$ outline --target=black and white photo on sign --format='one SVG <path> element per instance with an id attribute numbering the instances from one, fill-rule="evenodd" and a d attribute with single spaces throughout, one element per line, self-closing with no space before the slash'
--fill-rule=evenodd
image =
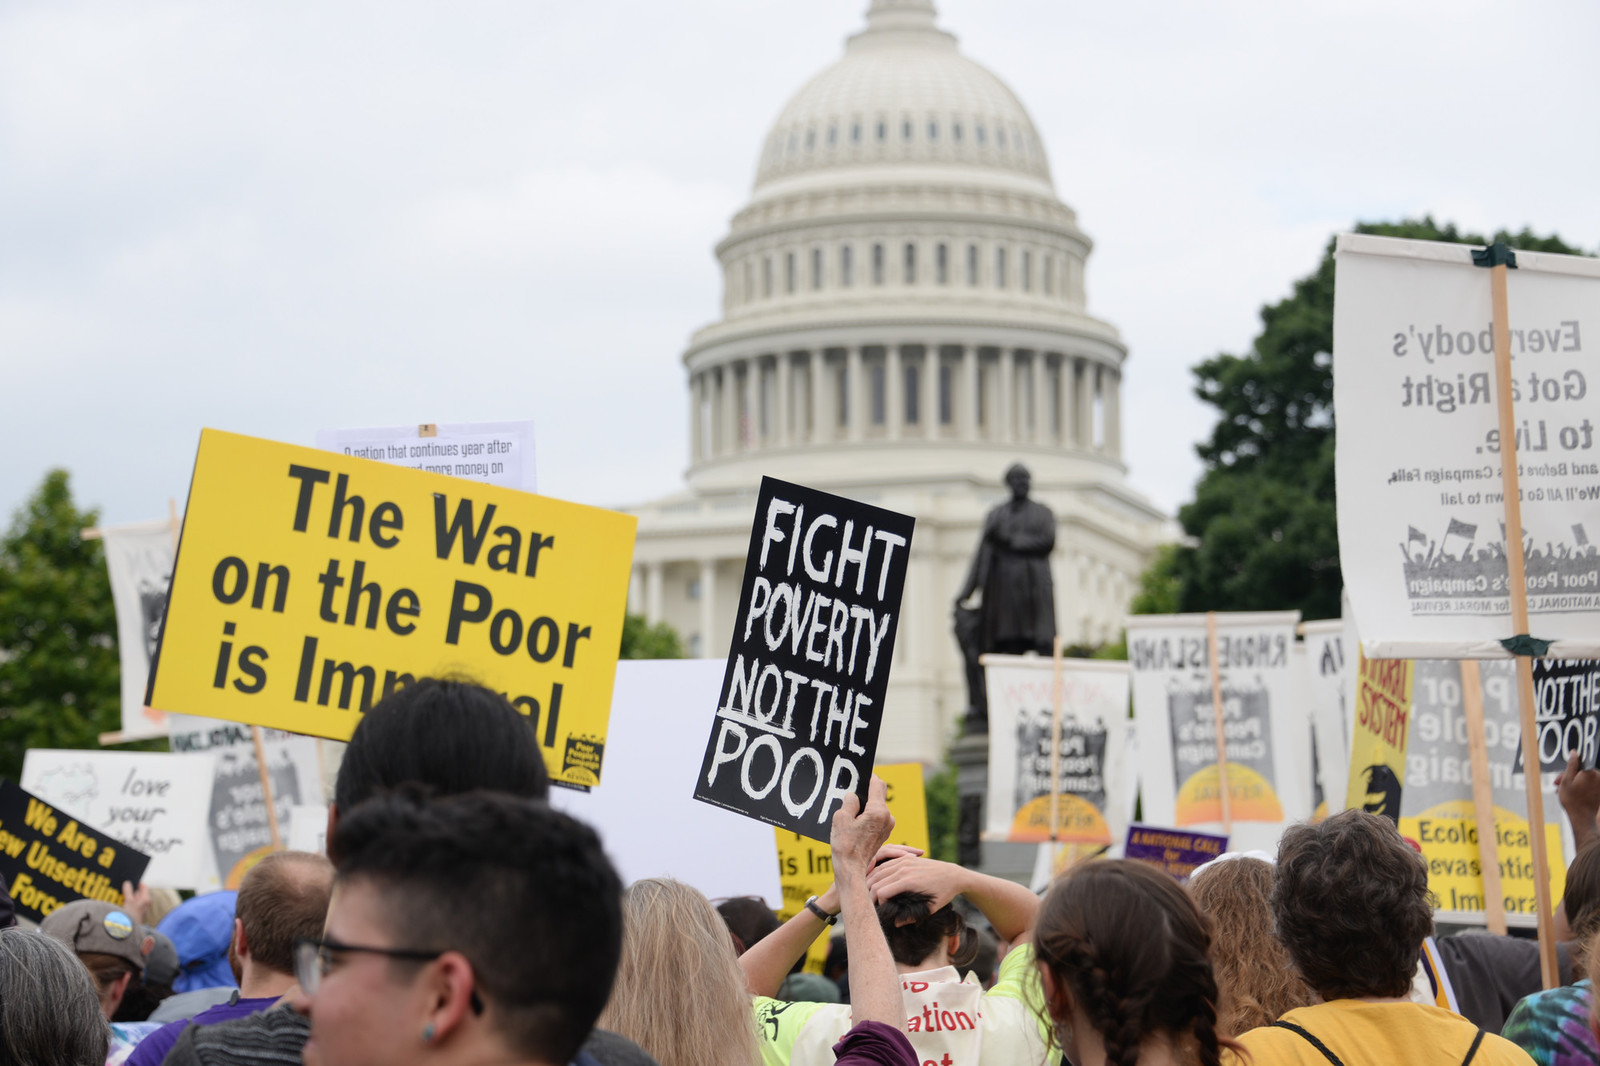
<path id="1" fill-rule="evenodd" d="M 1345 234 L 1337 239 L 1333 358 L 1335 406 L 1342 416 L 1336 454 L 1339 542 L 1343 574 L 1368 655 L 1375 658 L 1497 657 L 1507 654 L 1498 642 L 1513 635 L 1509 569 L 1490 271 L 1474 265 L 1470 246 Z M 1523 528 L 1510 532 L 1524 547 L 1531 634 L 1555 641 L 1554 655 L 1600 657 L 1600 553 L 1590 536 L 1600 533 L 1600 384 L 1591 365 L 1600 336 L 1600 260 L 1520 251 L 1507 275 L 1509 350 Z"/>
<path id="2" fill-rule="evenodd" d="M 165 715 L 144 706 L 146 683 L 160 633 L 175 556 L 175 531 L 170 519 L 102 528 L 97 532 L 103 543 L 117 620 L 122 703 L 121 733 L 125 739 L 155 738 L 166 734 Z"/>
<path id="3" fill-rule="evenodd" d="M 815 839 L 827 840 L 830 815 L 847 794 L 865 795 L 876 750 L 914 524 L 908 516 L 768 477 L 761 482 L 725 676 L 695 790 L 695 797 Z"/>

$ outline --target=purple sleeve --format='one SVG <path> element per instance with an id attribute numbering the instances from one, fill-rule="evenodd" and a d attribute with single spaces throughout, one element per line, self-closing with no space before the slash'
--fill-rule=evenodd
<path id="1" fill-rule="evenodd" d="M 125 1066 L 159 1066 L 176 1043 L 178 1038 L 191 1023 L 188 1018 L 167 1025 L 149 1034 L 134 1048 L 125 1061 Z"/>
<path id="2" fill-rule="evenodd" d="M 837 1066 L 919 1066 L 915 1051 L 906 1036 L 898 1030 L 881 1022 L 867 1021 L 855 1025 L 833 1048 Z"/>

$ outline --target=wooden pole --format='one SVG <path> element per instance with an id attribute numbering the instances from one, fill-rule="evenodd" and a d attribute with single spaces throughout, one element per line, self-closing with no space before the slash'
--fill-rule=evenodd
<path id="1" fill-rule="evenodd" d="M 1061 721 L 1063 706 L 1063 650 L 1062 639 L 1058 632 L 1053 641 L 1052 728 L 1050 762 L 1051 793 L 1050 804 L 1050 836 L 1052 852 L 1052 867 L 1056 858 L 1055 850 L 1059 835 L 1059 812 L 1060 784 L 1059 777 Z"/>
<path id="2" fill-rule="evenodd" d="M 1224 715 L 1219 662 L 1218 632 L 1215 612 L 1207 612 L 1207 641 L 1217 753 L 1218 785 L 1221 804 L 1221 820 L 1226 834 L 1232 836 L 1231 796 L 1228 771 L 1226 741 L 1224 733 Z"/>
<path id="3" fill-rule="evenodd" d="M 1490 267 L 1493 314 L 1494 348 L 1505 515 L 1509 590 L 1514 635 L 1530 635 L 1522 523 L 1509 334 L 1507 266 L 1501 262 Z M 1542 784 L 1536 745 L 1537 731 L 1535 695 L 1531 658 L 1526 655 L 1515 656 L 1518 685 L 1518 701 L 1523 742 L 1528 819 L 1532 849 L 1541 972 L 1544 989 L 1554 988 L 1560 983 L 1553 931 L 1548 852 L 1543 809 Z"/>
<path id="4" fill-rule="evenodd" d="M 1506 935 L 1507 926 L 1498 855 L 1498 842 L 1493 810 L 1492 791 L 1487 753 L 1481 676 L 1478 661 L 1469 659 L 1461 661 L 1461 683 L 1470 754 L 1471 778 L 1487 926 L 1491 934 Z"/>
<path id="5" fill-rule="evenodd" d="M 281 836 L 265 753 L 262 730 L 259 726 L 252 725 L 251 729 L 253 744 L 257 760 L 273 850 L 278 850 L 282 848 Z"/>

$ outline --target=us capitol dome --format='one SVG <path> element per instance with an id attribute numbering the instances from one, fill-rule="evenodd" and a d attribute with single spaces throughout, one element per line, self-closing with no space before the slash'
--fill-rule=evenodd
<path id="1" fill-rule="evenodd" d="M 1058 515 L 1057 546 L 1052 558 L 1058 630 L 1068 643 L 1116 640 L 1139 575 L 1157 545 L 1172 537 L 1168 518 L 1128 485 L 1122 455 L 1121 381 L 1128 352 L 1116 329 L 1087 311 L 1084 268 L 1093 244 L 1055 191 L 1045 148 L 1023 105 L 999 78 L 963 55 L 927 0 L 872 0 L 864 29 L 847 40 L 844 56 L 805 84 L 781 111 L 762 144 L 751 195 L 715 249 L 723 274 L 722 317 L 694 333 L 683 356 L 690 402 L 687 490 L 632 509 L 641 519 L 629 609 L 673 624 L 696 656 L 721 657 L 728 649 L 759 482 L 764 473 L 913 515 L 917 519 L 878 760 L 939 762 L 966 708 L 963 665 L 952 634 L 952 602 L 964 580 L 987 510 L 1007 497 L 1001 473 L 1017 460 L 1033 472 L 1033 495 Z"/>

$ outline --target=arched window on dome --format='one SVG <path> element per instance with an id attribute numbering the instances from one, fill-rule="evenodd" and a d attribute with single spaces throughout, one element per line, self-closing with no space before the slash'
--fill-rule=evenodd
<path id="1" fill-rule="evenodd" d="M 787 293 L 792 294 L 796 291 L 797 283 L 796 257 L 794 252 L 790 251 L 785 254 L 785 288 Z"/>
<path id="2" fill-rule="evenodd" d="M 953 120 L 951 128 L 953 142 L 960 143 L 963 137 L 963 129 L 960 120 Z"/>
<path id="3" fill-rule="evenodd" d="M 858 121 L 854 121 L 851 126 L 850 139 L 853 144 L 859 144 L 861 137 L 861 123 Z"/>
<path id="4" fill-rule="evenodd" d="M 997 288 L 1005 288 L 1007 284 L 1007 256 L 1005 247 L 997 247 L 995 257 L 995 284 Z"/>
<path id="5" fill-rule="evenodd" d="M 773 281 L 773 268 L 772 259 L 769 255 L 763 258 L 763 271 L 762 294 L 764 298 L 770 298 L 772 295 Z"/>
<path id="6" fill-rule="evenodd" d="M 935 279 L 937 284 L 944 285 L 948 283 L 948 246 L 944 243 L 939 243 L 935 250 Z"/>
<path id="7" fill-rule="evenodd" d="M 883 285 L 885 276 L 885 258 L 884 247 L 881 243 L 877 243 L 872 246 L 872 284 L 877 285 Z"/>
<path id="8" fill-rule="evenodd" d="M 975 137 L 978 145 L 983 146 L 986 144 L 986 128 L 980 121 L 975 128 Z"/>
<path id="9" fill-rule="evenodd" d="M 909 117 L 905 117 L 902 122 L 902 132 L 903 140 L 908 141 L 912 140 L 914 133 L 913 121 Z"/>
<path id="10" fill-rule="evenodd" d="M 1025 250 L 1021 253 L 1020 262 L 1020 280 L 1022 291 L 1031 291 L 1032 277 L 1032 255 L 1030 251 Z"/>
<path id="11" fill-rule="evenodd" d="M 916 244 L 908 241 L 904 246 L 904 261 L 903 280 L 905 285 L 912 285 L 916 283 Z"/>
<path id="12" fill-rule="evenodd" d="M 853 251 L 851 245 L 846 244 L 840 247 L 840 284 L 844 287 L 849 287 L 853 285 Z"/>
<path id="13" fill-rule="evenodd" d="M 812 250 L 811 261 L 811 286 L 813 290 L 821 290 L 823 283 L 823 250 L 818 246 Z"/>
<path id="14" fill-rule="evenodd" d="M 974 287 L 979 284 L 979 251 L 976 244 L 969 244 L 967 248 L 966 263 L 966 281 L 968 285 Z"/>

